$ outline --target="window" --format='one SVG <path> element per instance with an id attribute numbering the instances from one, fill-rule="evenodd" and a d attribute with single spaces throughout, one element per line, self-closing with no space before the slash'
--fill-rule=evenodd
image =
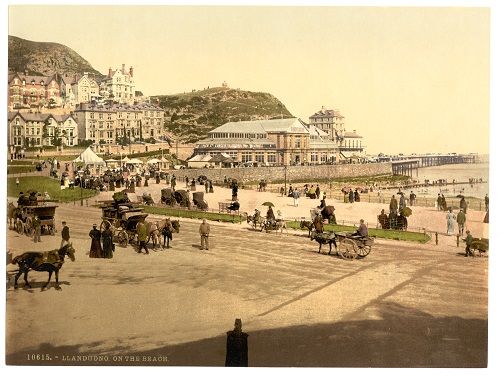
<path id="1" fill-rule="evenodd" d="M 276 154 L 274 153 L 268 153 L 267 155 L 267 159 L 268 163 L 276 163 Z"/>
<path id="2" fill-rule="evenodd" d="M 300 148 L 301 144 L 301 138 L 299 137 L 295 137 L 295 148 Z"/>
<path id="3" fill-rule="evenodd" d="M 241 160 L 243 163 L 252 161 L 252 153 L 250 152 L 243 152 L 242 155 L 242 160 Z"/>
<path id="4" fill-rule="evenodd" d="M 255 155 L 255 160 L 260 163 L 264 163 L 264 153 L 262 152 L 256 152 Z"/>
<path id="5" fill-rule="evenodd" d="M 326 153 L 322 153 L 321 156 L 321 162 L 324 163 L 327 161 L 327 155 Z"/>
<path id="6" fill-rule="evenodd" d="M 318 162 L 318 153 L 316 152 L 312 152 L 311 155 L 311 159 L 310 157 L 311 162 L 315 163 Z"/>

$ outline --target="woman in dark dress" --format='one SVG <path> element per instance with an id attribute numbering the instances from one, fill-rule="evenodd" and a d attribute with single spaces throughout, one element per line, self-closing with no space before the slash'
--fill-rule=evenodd
<path id="1" fill-rule="evenodd" d="M 92 258 L 101 258 L 102 256 L 102 251 L 100 237 L 101 239 L 101 232 L 97 229 L 97 225 L 95 224 L 94 223 L 93 228 L 89 233 L 90 238 L 91 236 L 91 245 L 89 257 Z"/>
<path id="2" fill-rule="evenodd" d="M 103 257 L 106 258 L 113 258 L 113 247 L 114 247 L 112 239 L 113 237 L 113 233 L 110 228 L 110 224 L 106 223 L 105 229 L 102 233 L 102 239 Z"/>

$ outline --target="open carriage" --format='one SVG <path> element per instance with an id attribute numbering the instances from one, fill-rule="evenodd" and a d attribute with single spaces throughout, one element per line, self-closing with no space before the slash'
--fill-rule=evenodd
<path id="1" fill-rule="evenodd" d="M 353 260 L 357 258 L 364 258 L 370 253 L 375 240 L 370 237 L 358 237 L 346 232 L 323 232 L 319 233 L 315 231 L 311 231 L 311 240 L 316 240 L 319 244 L 319 249 L 318 253 L 321 253 L 321 245 L 328 244 L 330 248 L 329 253 L 330 255 L 332 243 L 337 245 L 337 254 L 346 260 Z"/>
<path id="2" fill-rule="evenodd" d="M 34 230 L 33 222 L 36 215 L 39 218 L 41 227 L 41 234 L 47 233 L 46 234 L 54 235 L 56 230 L 55 225 L 55 212 L 58 205 L 46 204 L 37 205 L 31 204 L 29 205 L 23 205 L 16 208 L 16 216 L 14 222 L 14 229 L 20 234 L 25 233 L 32 236 Z"/>

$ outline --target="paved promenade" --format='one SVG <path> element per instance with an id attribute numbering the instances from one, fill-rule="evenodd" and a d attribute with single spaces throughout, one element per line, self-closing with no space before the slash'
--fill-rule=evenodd
<path id="1" fill-rule="evenodd" d="M 46 364 L 83 364 L 68 360 L 68 356 L 96 355 L 108 356 L 107 364 L 142 364 L 223 366 L 225 356 L 225 332 L 231 329 L 235 318 L 242 318 L 244 330 L 249 333 L 249 366 L 384 366 L 482 367 L 486 365 L 488 258 L 464 259 L 463 249 L 444 244 L 440 245 L 377 241 L 370 255 L 363 260 L 345 261 L 337 257 L 317 254 L 317 244 L 302 236 L 267 234 L 249 230 L 246 225 L 212 224 L 211 247 L 206 253 L 199 250 L 198 221 L 181 220 L 181 232 L 174 235 L 173 249 L 155 251 L 148 255 L 139 255 L 130 247 L 117 249 L 112 260 L 90 259 L 87 254 L 90 244 L 88 233 L 93 222 L 100 222 L 100 210 L 63 204 L 57 211 L 57 225 L 64 219 L 68 222 L 77 252 L 75 262 L 66 262 L 60 273 L 62 291 L 51 288 L 42 292 L 40 287 L 47 273 L 30 272 L 30 279 L 36 281 L 32 290 L 14 289 L 10 280 L 7 289 L 7 363 L 28 364 L 29 353 L 48 353 L 51 360 Z M 8 230 L 8 248 L 14 255 L 27 250 L 48 250 L 59 246 L 60 236 L 42 236 L 42 244 L 37 244 Z M 140 356 L 139 361 L 125 362 L 124 356 Z M 143 356 L 154 356 L 161 362 L 142 361 Z M 121 362 L 113 362 L 113 356 L 122 356 Z M 8 273 L 16 268 L 8 265 Z"/>

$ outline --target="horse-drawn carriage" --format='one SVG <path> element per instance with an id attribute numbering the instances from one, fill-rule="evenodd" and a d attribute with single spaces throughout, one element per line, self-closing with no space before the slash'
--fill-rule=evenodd
<path id="1" fill-rule="evenodd" d="M 327 244 L 329 245 L 329 250 L 328 254 L 331 254 L 332 250 L 332 244 L 336 245 L 336 251 L 343 259 L 350 260 L 357 258 L 364 258 L 369 254 L 374 243 L 374 239 L 370 237 L 362 237 L 356 236 L 350 233 L 342 232 L 323 232 L 319 233 L 315 231 L 311 231 L 311 240 L 316 240 L 319 245 L 318 253 L 321 253 L 321 249 L 322 245 Z"/>
<path id="2" fill-rule="evenodd" d="M 169 188 L 165 188 L 161 190 L 161 203 L 162 203 L 168 206 L 174 206 L 178 205 L 182 207 L 190 207 L 191 203 L 189 197 L 189 193 L 185 190 L 177 190 L 175 191 Z"/>
<path id="3" fill-rule="evenodd" d="M 489 250 L 489 239 L 485 238 L 473 238 L 470 248 L 473 256 L 478 256 L 482 258 L 483 254 L 487 254 Z"/>
<path id="4" fill-rule="evenodd" d="M 198 209 L 205 210 L 209 209 L 208 208 L 208 204 L 204 199 L 204 192 L 194 192 L 193 195 L 193 201 L 194 205 L 196 205 Z"/>
<path id="5" fill-rule="evenodd" d="M 41 204 L 39 205 L 37 201 L 32 201 L 25 205 L 19 205 L 17 208 L 11 201 L 8 205 L 8 217 L 15 230 L 20 234 L 25 233 L 31 236 L 34 231 L 33 222 L 36 215 L 40 221 L 41 233 L 46 233 L 51 235 L 55 235 L 55 211 L 58 205 L 48 204 Z"/>

